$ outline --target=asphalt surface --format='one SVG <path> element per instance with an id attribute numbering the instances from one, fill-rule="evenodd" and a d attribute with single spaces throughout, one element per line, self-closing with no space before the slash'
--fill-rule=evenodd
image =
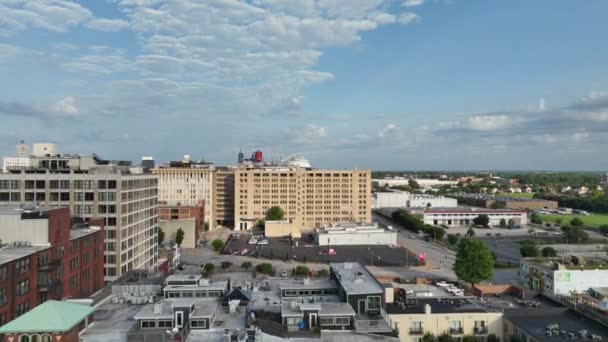
<path id="1" fill-rule="evenodd" d="M 249 245 L 248 242 L 250 238 L 250 234 L 241 234 L 238 239 L 231 238 L 223 251 L 223 255 L 246 256 L 257 258 L 276 259 L 288 261 L 320 263 L 341 262 L 358 262 L 365 265 L 386 266 L 417 266 L 421 265 L 416 255 L 408 251 L 404 248 L 372 245 L 334 246 L 316 246 L 313 242 L 306 239 L 296 240 L 292 244 L 279 238 L 268 238 L 269 245 Z M 329 256 L 328 249 L 333 249 L 335 254 Z"/>

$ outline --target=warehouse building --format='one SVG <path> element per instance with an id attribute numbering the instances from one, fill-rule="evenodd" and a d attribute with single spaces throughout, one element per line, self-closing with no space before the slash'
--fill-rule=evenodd
<path id="1" fill-rule="evenodd" d="M 392 191 L 390 192 L 377 192 L 373 194 L 372 204 L 372 208 L 376 209 L 389 208 L 428 207 L 457 207 L 457 199 L 440 196 L 436 196 L 425 194 L 414 194 L 404 191 Z"/>
<path id="2" fill-rule="evenodd" d="M 342 224 L 334 224 L 330 226 L 315 229 L 315 240 L 319 246 L 356 245 L 397 245 L 397 232 L 378 227 L 377 223 L 369 225 L 361 225 L 354 223 L 344 223 Z"/>

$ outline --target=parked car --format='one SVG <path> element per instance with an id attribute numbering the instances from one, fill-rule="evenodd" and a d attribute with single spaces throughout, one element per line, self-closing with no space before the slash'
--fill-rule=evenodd
<path id="1" fill-rule="evenodd" d="M 234 233 L 230 236 L 234 239 L 239 239 L 240 237 L 239 233 Z"/>
<path id="2" fill-rule="evenodd" d="M 288 271 L 282 271 L 281 273 L 281 277 L 288 277 Z"/>
<path id="3" fill-rule="evenodd" d="M 248 242 L 249 245 L 255 245 L 259 242 L 258 241 L 256 238 L 252 237 Z"/>
<path id="4" fill-rule="evenodd" d="M 414 235 L 410 235 L 409 238 L 412 239 L 416 239 L 416 236 Z"/>

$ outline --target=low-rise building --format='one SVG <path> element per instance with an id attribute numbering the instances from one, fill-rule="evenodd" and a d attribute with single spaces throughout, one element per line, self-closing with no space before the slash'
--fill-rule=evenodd
<path id="1" fill-rule="evenodd" d="M 91 323 L 90 319 L 95 309 L 92 307 L 73 303 L 49 300 L 11 322 L 0 327 L 0 333 L 3 337 L 3 342 L 52 342 L 56 341 L 69 342 L 79 342 L 79 333 Z"/>
<path id="2" fill-rule="evenodd" d="M 165 240 L 175 241 L 176 233 L 180 228 L 184 233 L 184 238 L 180 246 L 183 248 L 195 248 L 200 235 L 204 232 L 205 227 L 204 210 L 204 202 L 200 201 L 197 205 L 190 206 L 186 205 L 175 205 L 161 204 L 159 207 L 159 227 L 165 234 Z"/>
<path id="3" fill-rule="evenodd" d="M 582 264 L 576 265 L 572 262 L 568 264 L 563 262 L 564 260 L 560 258 L 549 259 L 531 258 L 526 258 L 521 260 L 520 265 L 519 275 L 521 283 L 526 287 L 535 291 L 551 296 L 569 296 L 573 293 L 586 293 L 590 288 L 603 287 L 608 287 L 608 267 L 597 264 Z"/>
<path id="4" fill-rule="evenodd" d="M 460 204 L 470 205 L 487 208 L 495 208 L 519 210 L 531 210 L 554 209 L 558 209 L 558 202 L 551 200 L 527 198 L 492 195 L 487 194 L 467 193 L 462 192 L 451 195 L 456 198 Z M 521 188 L 513 188 L 519 190 L 521 193 Z"/>
<path id="5" fill-rule="evenodd" d="M 469 226 L 474 224 L 473 220 L 481 215 L 489 216 L 489 226 L 499 226 L 502 219 L 506 222 L 510 222 L 514 225 L 525 225 L 528 223 L 526 211 L 505 209 L 486 209 L 470 207 L 458 207 L 454 208 L 420 208 L 400 209 L 410 214 L 422 214 L 424 224 L 448 226 Z"/>
<path id="6" fill-rule="evenodd" d="M 373 194 L 372 204 L 372 208 L 377 209 L 387 208 L 420 207 L 457 207 L 457 199 L 440 196 L 436 196 L 427 194 L 414 194 L 404 191 L 392 191 L 390 192 L 377 192 Z"/>
<path id="7" fill-rule="evenodd" d="M 437 336 L 444 334 L 448 334 L 457 340 L 461 340 L 465 335 L 475 336 L 477 341 L 485 341 L 489 335 L 494 335 L 502 341 L 502 311 L 499 309 L 492 311 L 466 299 L 455 300 L 449 298 L 445 299 L 419 299 L 404 301 L 397 301 L 386 305 L 386 311 L 392 322 L 397 326 L 400 340 L 404 342 L 421 341 L 422 336 L 427 333 Z"/>
<path id="8" fill-rule="evenodd" d="M 356 245 L 397 245 L 397 232 L 378 227 L 377 223 L 371 224 L 342 223 L 315 229 L 315 240 L 319 246 Z"/>

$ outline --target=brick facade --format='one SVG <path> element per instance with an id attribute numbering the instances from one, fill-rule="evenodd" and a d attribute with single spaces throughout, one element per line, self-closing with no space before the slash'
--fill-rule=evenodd
<path id="1" fill-rule="evenodd" d="M 48 219 L 48 226 L 50 247 L 23 247 L 24 256 L 7 262 L 0 266 L 0 325 L 7 323 L 17 317 L 49 299 L 80 298 L 90 296 L 104 286 L 103 266 L 104 242 L 105 233 L 102 219 L 90 219 L 89 226 L 96 226 L 100 229 L 72 229 L 70 210 L 66 207 L 44 211 L 44 216 L 38 216 L 23 214 L 22 220 L 41 218 Z M 7 253 L 20 249 L 5 247 Z M 11 227 L 16 230 L 20 227 Z"/>

